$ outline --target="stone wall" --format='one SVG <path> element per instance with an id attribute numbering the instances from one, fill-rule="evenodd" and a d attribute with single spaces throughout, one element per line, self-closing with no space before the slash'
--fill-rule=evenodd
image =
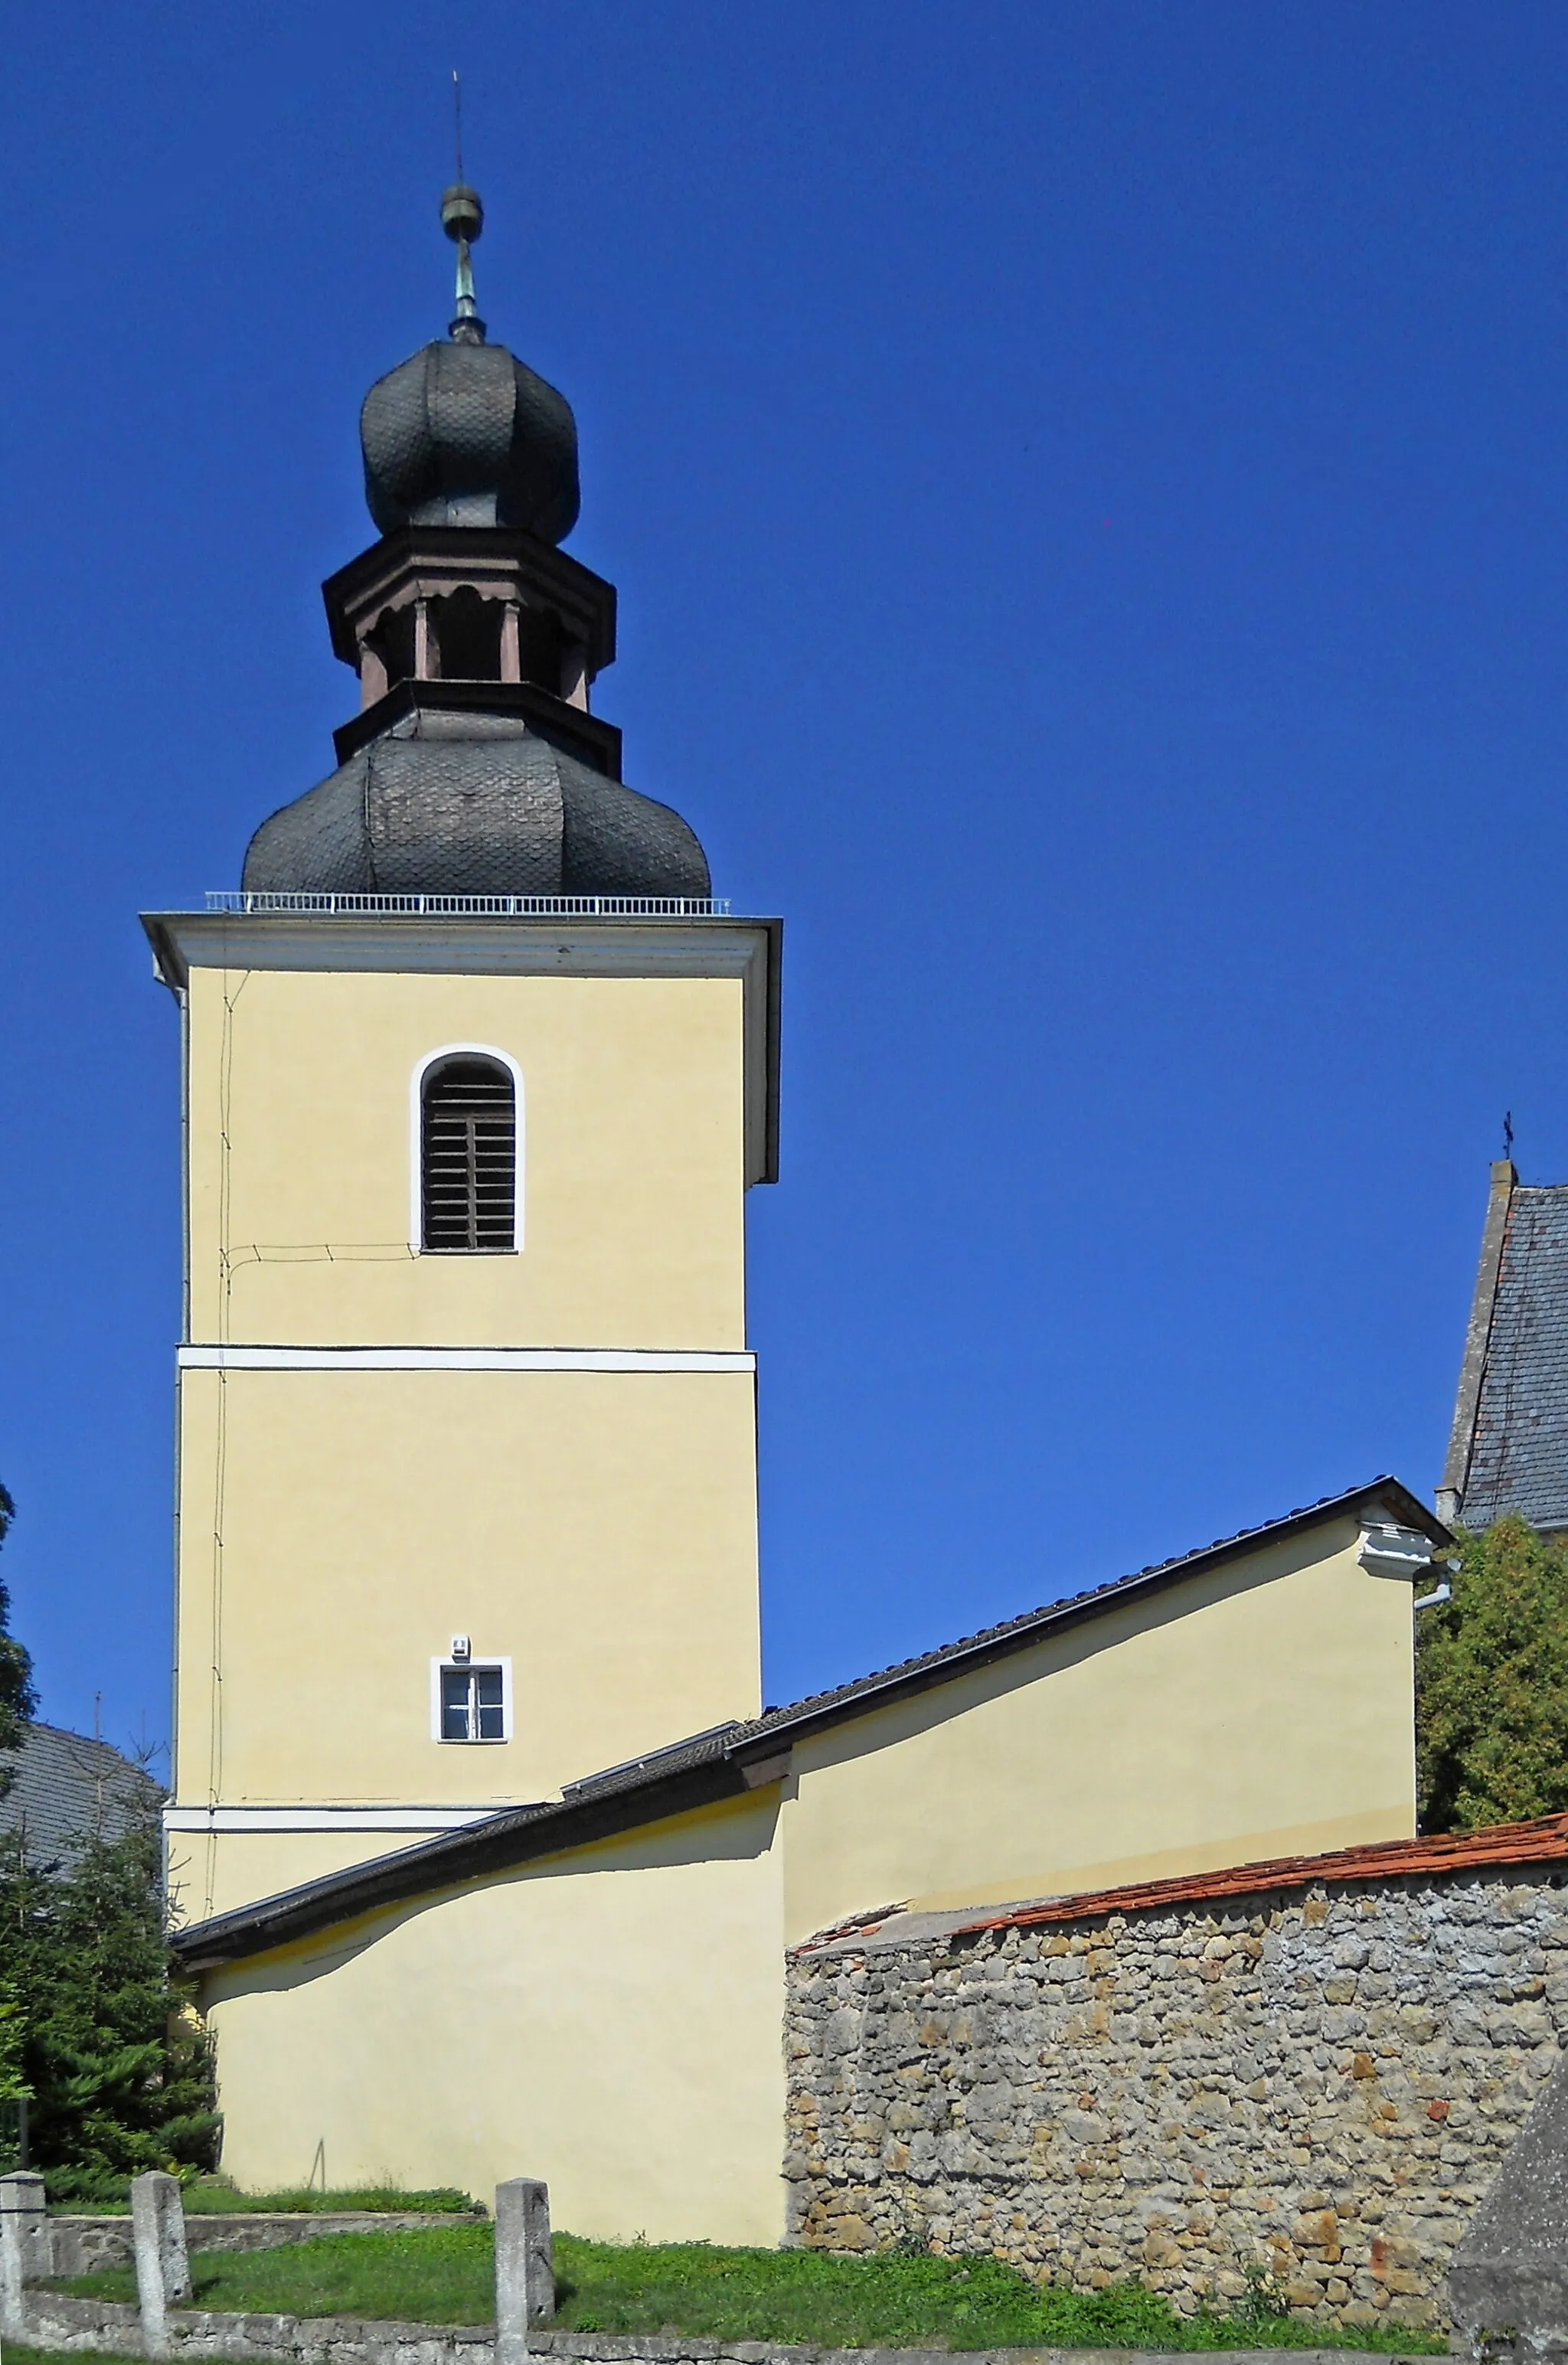
<path id="1" fill-rule="evenodd" d="M 1359 1882 L 1135 1911 L 1093 1912 L 927 1937 L 884 1931 L 803 1949 L 792 1959 L 788 2050 L 791 2239 L 829 2249 L 859 2250 L 913 2240 L 945 2253 L 991 2252 L 1041 2278 L 1088 2290 L 1130 2276 L 1167 2293 L 1181 2312 L 1237 2302 L 1260 2270 L 1310 2322 L 1440 2325 L 1446 2261 L 1548 2073 L 1568 2026 L 1568 1898 L 1562 1870 L 1506 1868 Z"/>
<path id="2" fill-rule="evenodd" d="M 285 2315 L 221 2313 L 191 2308 L 168 2313 L 163 2349 L 167 2357 L 231 2361 L 231 2365 L 495 2365 L 496 2340 L 494 2327 L 442 2326 L 338 2318 L 298 2318 Z M 44 2352 L 132 2358 L 147 2353 L 140 2314 L 135 2305 L 84 2299 L 30 2286 L 26 2296 L 26 2340 Z"/>
<path id="3" fill-rule="evenodd" d="M 167 2356 L 208 2365 L 496 2365 L 494 2328 L 179 2311 L 168 2317 Z M 837 2351 L 814 2346 L 666 2336 L 565 2334 L 530 2330 L 529 2353 L 560 2365 L 951 2365 L 951 2351 L 867 2349 Z M 141 2353 L 141 2334 L 136 2309 L 36 2292 L 28 2294 L 28 2341 L 50 2352 L 135 2357 Z M 1045 2349 L 966 2352 L 963 2365 L 1190 2365 L 1190 2359 L 1159 2352 L 1100 2349 L 1086 2351 Z M 1292 2349 L 1290 2365 L 1347 2365 L 1344 2350 Z M 1383 2358 L 1381 2365 L 1430 2365 L 1430 2359 Z"/>

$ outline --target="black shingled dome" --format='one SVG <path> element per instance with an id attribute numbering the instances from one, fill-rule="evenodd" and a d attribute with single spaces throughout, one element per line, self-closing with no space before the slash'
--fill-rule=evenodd
<path id="1" fill-rule="evenodd" d="M 358 751 L 329 779 L 263 824 L 251 842 L 242 874 L 245 891 L 532 895 L 579 894 L 706 897 L 711 890 L 706 857 L 693 832 L 676 812 L 600 774 L 510 717 L 420 712 L 401 720 Z"/>
<path id="2" fill-rule="evenodd" d="M 361 434 L 367 506 L 383 535 L 410 523 L 518 527 L 558 544 L 577 522 L 579 508 L 577 430 L 573 413 L 564 397 L 499 345 L 434 342 L 373 385 L 361 411 Z"/>

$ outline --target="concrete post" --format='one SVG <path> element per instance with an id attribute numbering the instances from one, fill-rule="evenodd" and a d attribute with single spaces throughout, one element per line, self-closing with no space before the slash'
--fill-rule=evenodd
<path id="1" fill-rule="evenodd" d="M 44 2279 L 51 2271 L 43 2180 L 38 2175 L 23 2171 L 0 2177 L 0 2337 L 25 2340 L 25 2284 Z"/>
<path id="2" fill-rule="evenodd" d="M 133 2180 L 130 2188 L 132 2235 L 143 2348 L 148 2358 L 162 2358 L 168 2354 L 166 2307 L 190 2296 L 191 2287 L 183 2204 L 178 2180 L 166 2172 L 149 2172 Z"/>
<path id="3" fill-rule="evenodd" d="M 550 2320 L 554 2310 L 552 2243 L 547 2184 L 521 2177 L 499 2184 L 495 2191 L 495 2260 L 497 2340 L 496 2365 L 521 2365 L 529 2354 L 528 2326 Z"/>

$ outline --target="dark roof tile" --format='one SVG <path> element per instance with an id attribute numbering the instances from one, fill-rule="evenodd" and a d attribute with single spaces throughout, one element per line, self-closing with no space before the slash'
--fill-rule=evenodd
<path id="1" fill-rule="evenodd" d="M 1256 1861 L 1212 1871 L 1012 1903 L 980 1911 L 912 1915 L 900 1906 L 886 1907 L 818 1933 L 793 1950 L 800 1956 L 830 1952 L 842 1955 L 872 1941 L 893 1945 L 1058 1924 L 1238 1898 L 1256 1898 L 1323 1886 L 1462 1875 L 1511 1866 L 1536 1866 L 1568 1862 L 1568 1815 L 1557 1814 L 1462 1833 L 1372 1844 L 1311 1855 Z"/>
<path id="2" fill-rule="evenodd" d="M 573 757 L 515 718 L 416 710 L 350 756 L 336 772 L 260 824 L 246 854 L 241 881 L 246 891 L 485 895 L 622 894 L 707 898 L 711 887 L 706 858 L 693 831 L 677 813 Z"/>
<path id="3" fill-rule="evenodd" d="M 1467 1526 L 1483 1529 L 1506 1511 L 1518 1512 L 1537 1527 L 1568 1527 L 1568 1186 L 1518 1186 L 1511 1194 L 1461 1511 Z"/>
<path id="4" fill-rule="evenodd" d="M 136 1813 L 155 1809 L 162 1796 L 160 1785 L 111 1745 L 39 1722 L 28 1725 L 21 1748 L 11 1757 L 0 1757 L 11 1776 L 10 1787 L 0 1799 L 0 1833 L 21 1833 L 28 1859 L 38 1867 L 68 1864 L 85 1838 L 97 1833 L 111 1841 L 122 1837 Z"/>

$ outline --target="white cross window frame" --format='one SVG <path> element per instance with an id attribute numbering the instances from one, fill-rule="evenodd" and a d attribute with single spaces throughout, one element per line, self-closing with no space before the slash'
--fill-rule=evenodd
<path id="1" fill-rule="evenodd" d="M 468 1748 L 503 1745 L 513 1738 L 511 1657 L 476 1652 L 468 1658 L 457 1661 L 449 1656 L 432 1658 L 431 1664 L 431 1738 L 440 1745 Z M 499 1734 L 481 1735 L 471 1732 L 465 1735 L 448 1735 L 445 1731 L 446 1677 L 454 1676 L 471 1677 L 483 1673 L 499 1673 L 501 1694 L 501 1731 Z"/>

